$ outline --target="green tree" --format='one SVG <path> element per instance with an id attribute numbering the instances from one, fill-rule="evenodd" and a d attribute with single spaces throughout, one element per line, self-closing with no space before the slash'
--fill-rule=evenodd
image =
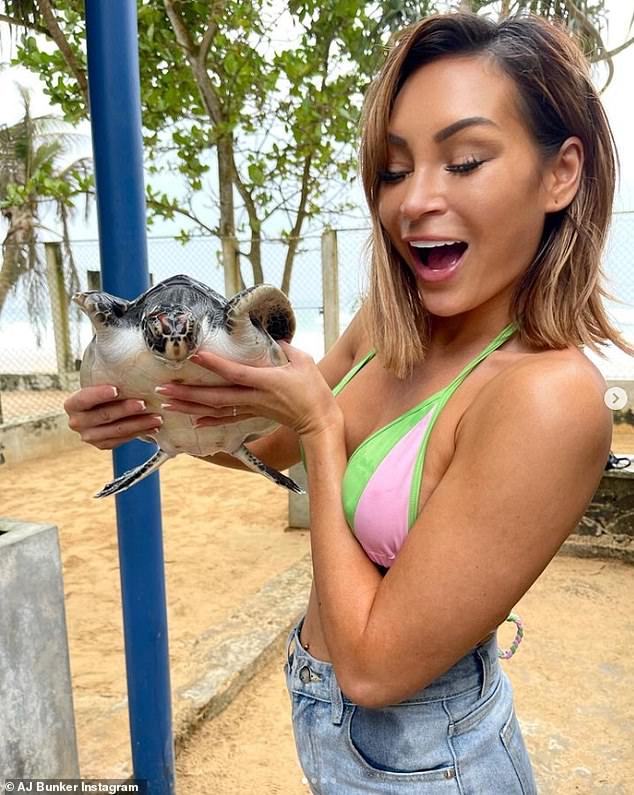
<path id="1" fill-rule="evenodd" d="M 0 269 L 0 314 L 10 292 L 22 280 L 29 294 L 28 308 L 37 329 L 42 316 L 42 301 L 45 294 L 45 266 L 39 253 L 38 240 L 42 231 L 49 231 L 43 224 L 43 209 L 53 205 L 61 234 L 69 290 L 76 289 L 78 282 L 70 244 L 69 223 L 76 210 L 75 202 L 79 195 L 85 198 L 85 213 L 92 190 L 91 162 L 89 158 L 81 158 L 68 162 L 72 151 L 83 138 L 69 130 L 69 125 L 58 117 L 47 115 L 36 117 L 32 116 L 29 90 L 18 86 L 23 108 L 22 118 L 16 124 L 0 126 L 0 212 L 6 226 L 2 242 L 2 263 Z"/>
<path id="2" fill-rule="evenodd" d="M 221 240 L 225 267 L 234 274 L 236 260 L 249 260 L 254 281 L 262 281 L 261 233 L 275 215 L 287 217 L 284 232 L 288 245 L 282 288 L 288 291 L 297 243 L 307 221 L 328 209 L 322 201 L 328 185 L 353 179 L 355 163 L 351 144 L 355 141 L 362 94 L 382 55 L 384 42 L 403 16 L 394 0 L 369 7 L 359 0 L 294 1 L 281 9 L 269 0 L 216 0 L 212 3 L 149 0 L 138 5 L 139 43 L 145 144 L 150 173 L 177 167 L 189 186 L 186 195 L 176 197 L 147 186 L 148 205 L 154 215 L 167 218 L 184 217 Z M 70 121 L 86 117 L 87 109 L 82 7 L 78 0 L 58 0 L 53 4 L 40 0 L 4 2 L 4 19 L 25 30 L 18 38 L 17 61 L 37 72 L 45 83 L 48 95 Z M 210 215 L 195 211 L 193 200 L 211 173 L 217 190 Z M 290 16 L 297 31 L 295 46 L 275 42 L 282 15 Z M 249 233 L 249 250 L 238 253 L 236 237 Z M 52 53 L 32 32 L 43 33 L 58 46 Z M 436 6 L 431 2 L 417 3 L 418 13 L 429 14 Z"/>
<path id="3" fill-rule="evenodd" d="M 605 0 L 590 2 L 586 0 L 461 0 L 460 7 L 477 13 L 491 11 L 502 18 L 512 15 L 526 13 L 536 14 L 550 20 L 563 22 L 579 41 L 589 63 L 604 63 L 609 71 L 606 81 L 600 90 L 604 91 L 612 79 L 614 72 L 614 57 L 634 43 L 634 37 L 627 38 L 634 24 L 633 14 L 625 40 L 613 50 L 607 50 L 602 33 L 607 21 L 607 10 Z"/>
<path id="4" fill-rule="evenodd" d="M 328 203 L 326 187 L 353 180 L 359 112 L 364 91 L 382 59 L 386 43 L 394 29 L 441 9 L 461 7 L 484 13 L 502 14 L 532 12 L 559 19 L 581 34 L 591 59 L 612 62 L 599 33 L 604 21 L 605 2 L 482 0 L 443 2 L 407 0 L 292 0 L 281 6 L 271 0 L 144 0 L 138 3 L 139 41 L 144 138 L 150 174 L 177 168 L 188 185 L 184 195 L 169 195 L 148 185 L 146 198 L 153 217 L 186 218 L 201 230 L 220 239 L 229 285 L 240 286 L 239 265 L 248 260 L 254 282 L 263 280 L 261 246 L 262 232 L 283 215 L 287 250 L 282 288 L 288 292 L 298 240 L 308 220 L 320 216 L 326 220 L 340 208 Z M 87 115 L 83 6 L 80 0 L 0 0 L 0 18 L 17 27 L 17 61 L 41 75 L 52 102 L 61 107 L 67 119 L 75 122 Z M 293 42 L 279 42 L 281 21 L 294 24 Z M 208 212 L 194 209 L 202 192 L 211 193 L 213 204 Z M 249 250 L 239 252 L 236 238 L 249 234 Z M 52 53 L 33 32 L 41 33 L 57 46 Z M 213 189 L 205 187 L 211 177 Z"/>

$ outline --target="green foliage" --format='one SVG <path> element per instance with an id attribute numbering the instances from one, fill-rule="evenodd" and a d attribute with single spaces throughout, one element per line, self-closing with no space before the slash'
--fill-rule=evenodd
<path id="1" fill-rule="evenodd" d="M 74 123 L 87 117 L 87 103 L 70 71 L 63 55 L 57 48 L 50 52 L 50 47 L 43 47 L 42 39 L 28 33 L 20 38 L 15 58 L 12 63 L 24 66 L 39 75 L 44 85 L 44 90 L 53 105 L 59 106 L 68 122 Z M 82 68 L 86 69 L 84 36 L 85 30 L 82 5 L 72 0 L 55 5 L 57 19 L 69 44 Z"/>
<path id="2" fill-rule="evenodd" d="M 145 0 L 138 5 L 139 48 L 144 139 L 150 171 L 161 172 L 170 157 L 188 183 L 190 196 L 202 189 L 212 161 L 210 156 L 219 140 L 232 139 L 239 182 L 257 208 L 260 223 L 279 209 L 298 210 L 283 197 L 307 191 L 311 199 L 302 210 L 307 217 L 321 210 L 319 199 L 330 179 L 349 179 L 354 167 L 354 152 L 362 94 L 383 53 L 383 48 L 393 26 L 430 8 L 430 3 L 410 4 L 404 9 L 394 1 L 371 7 L 359 0 L 289 3 L 288 10 L 300 37 L 297 43 L 279 47 L 277 30 L 279 7 L 264 0 L 233 0 L 214 5 L 220 11 L 204 62 L 220 114 L 212 121 L 187 54 L 177 40 L 162 0 Z M 66 118 L 73 121 L 86 116 L 86 100 L 59 50 L 51 52 L 41 46 L 41 40 L 29 34 L 20 39 L 15 60 L 41 76 L 51 101 L 62 109 Z M 76 0 L 58 0 L 55 5 L 56 18 L 79 63 L 85 65 L 82 16 Z M 210 21 L 210 2 L 177 3 L 193 53 L 197 55 Z M 174 199 L 151 202 L 152 212 L 166 218 L 175 216 Z"/>
<path id="3" fill-rule="evenodd" d="M 271 0 L 140 0 L 137 5 L 144 141 L 150 174 L 179 171 L 188 186 L 185 195 L 169 196 L 148 189 L 148 205 L 155 218 L 186 218 L 208 233 L 217 234 L 220 228 L 252 232 L 251 256 L 255 272 L 258 255 L 257 240 L 270 219 L 283 211 L 289 219 L 285 234 L 298 235 L 306 219 L 325 213 L 326 186 L 355 179 L 358 126 L 364 92 L 382 60 L 392 32 L 411 22 L 445 8 L 448 4 L 426 0 L 292 0 L 281 6 Z M 41 40 L 28 33 L 18 41 L 16 61 L 40 75 L 50 98 L 71 122 L 86 116 L 86 98 L 60 50 L 42 46 Z M 231 153 L 235 174 L 231 177 L 240 214 L 236 220 L 214 208 L 211 220 L 195 215 L 191 200 L 217 179 L 212 166 L 220 145 Z M 471 0 L 473 11 L 497 13 L 502 6 L 513 12 L 531 10 L 580 29 L 590 45 L 590 28 L 571 13 L 569 0 Z M 85 69 L 83 12 L 81 0 L 56 0 L 54 7 L 59 26 L 78 63 Z M 4 2 L 5 10 L 15 14 L 22 4 L 31 26 L 44 24 L 34 0 Z M 587 20 L 600 21 L 606 3 L 577 1 Z M 169 9 L 183 27 L 178 35 Z M 466 5 L 455 0 L 453 8 Z"/>

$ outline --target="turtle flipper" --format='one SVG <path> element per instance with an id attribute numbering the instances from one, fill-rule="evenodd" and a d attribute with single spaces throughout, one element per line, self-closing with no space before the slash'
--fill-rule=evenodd
<path id="1" fill-rule="evenodd" d="M 127 312 L 130 302 L 105 292 L 95 291 L 88 291 L 74 294 L 72 299 L 90 319 L 96 331 L 103 328 L 117 326 L 120 320 Z"/>
<path id="2" fill-rule="evenodd" d="M 288 298 L 282 291 L 275 287 L 267 284 L 259 284 L 254 286 L 246 288 L 231 298 L 225 306 L 225 320 L 228 333 L 238 336 L 250 333 L 251 325 L 255 322 L 262 328 L 276 341 L 281 340 L 291 341 L 296 328 L 296 323 L 294 313 Z"/>
<path id="3" fill-rule="evenodd" d="M 231 452 L 232 455 L 243 463 L 252 470 L 263 475 L 277 484 L 286 488 L 293 493 L 304 494 L 304 490 L 293 480 L 274 469 L 269 467 L 254 455 L 245 445 L 241 445 L 237 450 Z"/>
<path id="4" fill-rule="evenodd" d="M 146 462 L 135 468 L 128 470 L 120 476 L 105 485 L 94 497 L 99 498 L 116 494 L 127 489 L 157 470 L 170 456 L 165 452 L 159 448 Z"/>

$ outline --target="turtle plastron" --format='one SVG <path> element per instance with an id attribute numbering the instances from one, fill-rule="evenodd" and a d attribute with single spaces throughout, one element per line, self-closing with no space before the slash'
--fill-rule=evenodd
<path id="1" fill-rule="evenodd" d="M 294 481 L 258 459 L 243 443 L 271 433 L 279 424 L 264 417 L 249 418 L 237 423 L 195 428 L 187 414 L 165 411 L 154 387 L 172 380 L 199 385 L 218 385 L 226 383 L 221 377 L 190 362 L 190 357 L 200 351 L 210 351 L 227 358 L 257 366 L 282 366 L 288 362 L 277 340 L 291 340 L 295 330 L 295 317 L 289 301 L 282 291 L 268 284 L 246 288 L 228 301 L 209 287 L 187 276 L 180 275 L 164 280 L 131 302 L 103 292 L 91 291 L 76 294 L 73 299 L 91 320 L 95 335 L 85 351 L 80 372 L 81 386 L 109 383 L 117 386 L 120 396 L 144 400 L 148 410 L 163 417 L 163 425 L 150 434 L 146 433 L 138 438 L 157 443 L 158 448 L 146 462 L 111 481 L 95 497 L 109 496 L 125 490 L 158 469 L 166 460 L 182 452 L 201 457 L 226 451 L 252 470 L 295 493 L 304 492 Z"/>

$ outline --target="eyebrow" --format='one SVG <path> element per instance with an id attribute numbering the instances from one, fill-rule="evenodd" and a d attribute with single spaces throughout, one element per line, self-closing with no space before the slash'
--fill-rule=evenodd
<path id="1" fill-rule="evenodd" d="M 435 143 L 441 143 L 462 130 L 468 127 L 478 125 L 483 125 L 492 126 L 499 129 L 499 125 L 485 117 L 475 116 L 461 119 L 451 124 L 437 132 L 432 136 Z M 402 138 L 392 133 L 388 133 L 388 142 L 394 145 L 402 147 L 407 147 L 407 142 Z"/>

